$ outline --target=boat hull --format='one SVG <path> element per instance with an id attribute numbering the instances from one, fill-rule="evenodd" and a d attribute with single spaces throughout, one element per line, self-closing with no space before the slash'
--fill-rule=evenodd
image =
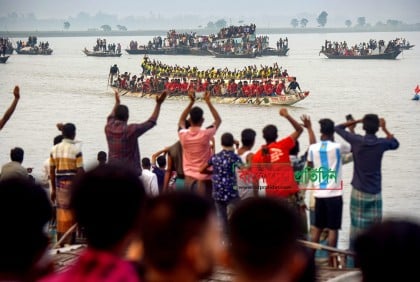
<path id="1" fill-rule="evenodd" d="M 258 55 L 263 56 L 287 56 L 287 54 L 289 50 L 289 48 L 276 49 L 272 48 L 266 48 Z"/>
<path id="2" fill-rule="evenodd" d="M 118 53 L 104 52 L 100 52 L 84 50 L 82 51 L 87 55 L 85 56 L 102 57 L 119 57 L 123 54 L 122 53 Z"/>
<path id="3" fill-rule="evenodd" d="M 303 100 L 310 95 L 308 90 L 304 92 L 295 93 L 283 95 L 270 96 L 254 97 L 239 97 L 217 96 L 212 96 L 211 101 L 216 104 L 227 104 L 244 105 L 267 106 L 283 106 L 292 105 Z M 147 98 L 154 98 L 160 93 L 152 93 L 134 92 L 116 87 L 111 87 L 115 90 L 119 91 L 121 95 L 125 95 L 134 97 Z M 184 94 L 175 94 L 173 95 L 168 95 L 167 99 L 172 100 L 189 101 L 188 95 Z M 204 101 L 202 93 L 196 93 L 196 101 Z"/>
<path id="4" fill-rule="evenodd" d="M 5 57 L 1 56 L 0 57 L 0 63 L 6 63 L 7 59 L 8 61 L 9 56 L 3 56 Z"/>
<path id="5" fill-rule="evenodd" d="M 386 53 L 370 55 L 359 55 L 355 56 L 337 55 L 329 53 L 323 52 L 319 52 L 323 54 L 329 59 L 358 59 L 362 60 L 373 59 L 387 59 L 391 60 L 396 58 L 401 52 L 401 50 L 397 50 L 395 51 Z"/>
<path id="6" fill-rule="evenodd" d="M 53 51 L 52 49 L 43 49 L 45 50 L 31 48 L 29 49 L 23 48 L 21 49 L 15 49 L 16 53 L 20 55 L 51 55 Z"/>
<path id="7" fill-rule="evenodd" d="M 211 56 L 212 54 L 206 49 L 196 48 L 182 47 L 179 47 L 175 48 L 170 48 L 148 49 L 126 49 L 126 53 L 133 55 L 146 55 L 144 54 L 153 55 L 186 55 L 207 56 Z"/>

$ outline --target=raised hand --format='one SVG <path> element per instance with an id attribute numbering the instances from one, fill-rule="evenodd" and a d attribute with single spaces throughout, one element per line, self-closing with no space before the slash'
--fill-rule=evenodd
<path id="1" fill-rule="evenodd" d="M 15 99 L 19 99 L 20 97 L 20 91 L 19 86 L 16 85 L 13 92 Z"/>
<path id="2" fill-rule="evenodd" d="M 211 94 L 211 92 L 210 91 L 206 91 L 204 97 L 204 99 L 206 102 L 210 102 Z"/>
<path id="3" fill-rule="evenodd" d="M 303 126 L 307 129 L 312 127 L 310 117 L 307 115 L 303 115 L 302 114 L 301 119 L 303 123 Z"/>
<path id="4" fill-rule="evenodd" d="M 280 116 L 285 117 L 287 117 L 289 115 L 288 112 L 286 108 L 281 108 L 279 112 Z"/>
<path id="5" fill-rule="evenodd" d="M 163 103 L 167 96 L 167 92 L 165 91 L 163 91 L 160 95 L 156 95 L 156 103 L 160 105 L 161 104 Z"/>
<path id="6" fill-rule="evenodd" d="M 116 104 L 120 104 L 120 98 L 118 90 L 114 90 L 115 98 L 115 100 Z"/>
<path id="7" fill-rule="evenodd" d="M 191 89 L 188 91 L 188 96 L 190 100 L 191 103 L 194 103 L 195 101 L 195 91 Z"/>
<path id="8" fill-rule="evenodd" d="M 379 120 L 379 124 L 380 128 L 384 129 L 385 127 L 386 129 L 386 123 L 384 118 L 380 118 Z"/>

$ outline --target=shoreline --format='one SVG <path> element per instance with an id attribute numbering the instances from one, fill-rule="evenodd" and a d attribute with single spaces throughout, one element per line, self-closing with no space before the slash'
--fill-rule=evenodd
<path id="1" fill-rule="evenodd" d="M 101 37 L 124 36 L 156 36 L 161 35 L 165 36 L 167 34 L 167 30 L 160 29 L 152 30 L 137 30 L 119 31 L 115 30 L 106 32 L 98 29 L 99 30 L 81 30 L 77 31 L 55 30 L 47 30 L 41 31 L 37 30 L 15 31 L 8 31 L 0 30 L 0 37 L 26 37 L 30 36 L 45 37 L 89 37 L 96 36 Z M 258 28 L 257 33 L 262 35 L 267 34 L 290 34 L 325 33 L 340 33 L 383 32 L 413 32 L 420 31 L 420 25 L 409 25 L 411 26 L 406 26 L 391 28 L 379 28 L 375 27 L 371 28 L 297 28 Z M 216 32 L 215 30 L 201 29 L 178 29 L 177 31 L 181 33 L 188 32 L 195 32 L 198 34 L 210 34 Z"/>

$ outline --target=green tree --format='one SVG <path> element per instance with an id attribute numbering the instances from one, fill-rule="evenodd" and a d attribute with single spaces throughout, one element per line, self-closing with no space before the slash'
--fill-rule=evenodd
<path id="1" fill-rule="evenodd" d="M 403 22 L 398 20 L 396 20 L 388 19 L 386 23 L 389 26 L 395 27 L 403 25 Z"/>
<path id="2" fill-rule="evenodd" d="M 295 28 L 297 28 L 299 24 L 299 22 L 297 18 L 293 18 L 291 21 L 291 25 Z"/>
<path id="3" fill-rule="evenodd" d="M 108 32 L 112 30 L 111 26 L 109 25 L 103 25 L 100 27 L 104 32 Z"/>
<path id="4" fill-rule="evenodd" d="M 308 23 L 308 20 L 305 18 L 303 18 L 300 20 L 300 24 L 302 28 L 305 28 Z"/>
<path id="5" fill-rule="evenodd" d="M 352 21 L 348 19 L 348 20 L 345 21 L 345 24 L 347 28 L 350 28 L 351 24 L 352 26 Z"/>
<path id="6" fill-rule="evenodd" d="M 366 18 L 364 17 L 358 17 L 357 20 L 357 25 L 360 27 L 364 27 L 366 24 Z"/>
<path id="7" fill-rule="evenodd" d="M 119 31 L 127 31 L 127 28 L 126 27 L 121 25 L 118 25 L 116 26 Z"/>
<path id="8" fill-rule="evenodd" d="M 214 22 L 210 21 L 209 21 L 207 25 L 207 29 L 215 29 L 215 26 Z"/>
<path id="9" fill-rule="evenodd" d="M 227 26 L 227 23 L 225 19 L 221 19 L 217 20 L 214 24 L 217 29 L 221 29 Z"/>
<path id="10" fill-rule="evenodd" d="M 67 21 L 65 21 L 63 25 L 64 29 L 67 30 L 70 28 L 70 23 Z"/>
<path id="11" fill-rule="evenodd" d="M 327 21 L 328 13 L 326 11 L 322 11 L 318 17 L 317 16 L 317 21 L 320 26 L 323 27 L 326 25 Z"/>

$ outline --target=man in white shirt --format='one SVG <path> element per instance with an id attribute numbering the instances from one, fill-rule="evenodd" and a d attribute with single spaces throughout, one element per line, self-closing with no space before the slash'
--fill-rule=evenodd
<path id="1" fill-rule="evenodd" d="M 310 178 L 312 186 L 314 190 L 315 204 L 315 220 L 313 232 L 311 235 L 311 240 L 318 243 L 320 238 L 321 233 L 324 228 L 328 228 L 328 245 L 332 247 L 337 247 L 338 231 L 341 227 L 343 202 L 342 197 L 342 154 L 350 152 L 349 148 L 334 141 L 334 122 L 329 119 L 320 119 L 321 142 L 310 145 L 308 153 L 308 164 L 312 169 L 310 172 Z"/>
<path id="2" fill-rule="evenodd" d="M 140 179 L 143 183 L 146 193 L 150 196 L 155 196 L 159 195 L 158 183 L 156 174 L 150 171 L 151 167 L 151 163 L 149 158 L 143 158 L 142 161 L 142 174 L 140 177 Z"/>

